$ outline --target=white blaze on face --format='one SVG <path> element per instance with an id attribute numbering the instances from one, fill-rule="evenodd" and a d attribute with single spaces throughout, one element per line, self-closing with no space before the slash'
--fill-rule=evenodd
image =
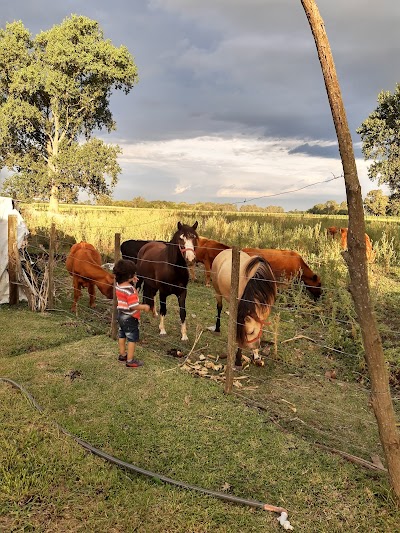
<path id="1" fill-rule="evenodd" d="M 196 259 L 194 248 L 194 238 L 189 237 L 182 234 L 181 239 L 184 243 L 182 247 L 184 249 L 183 254 L 186 262 L 188 266 L 193 265 L 195 262 L 195 257 Z"/>

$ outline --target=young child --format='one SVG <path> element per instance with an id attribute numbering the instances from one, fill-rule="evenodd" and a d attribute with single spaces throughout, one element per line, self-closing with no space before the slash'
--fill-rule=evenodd
<path id="1" fill-rule="evenodd" d="M 146 304 L 140 304 L 137 291 L 133 284 L 137 282 L 136 269 L 136 265 L 132 261 L 120 259 L 115 265 L 113 269 L 116 282 L 115 286 L 116 292 L 119 329 L 118 338 L 119 352 L 119 361 L 126 362 L 126 366 L 130 368 L 134 368 L 142 366 L 143 362 L 134 357 L 135 353 L 136 344 L 139 340 L 139 327 L 140 311 L 150 311 L 150 306 Z"/>

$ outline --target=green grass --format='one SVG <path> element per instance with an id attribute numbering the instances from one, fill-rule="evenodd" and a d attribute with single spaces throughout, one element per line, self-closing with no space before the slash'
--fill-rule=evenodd
<path id="1" fill-rule="evenodd" d="M 137 349 L 146 366 L 129 370 L 116 361 L 117 344 L 107 335 L 108 321 L 97 319 L 97 335 L 82 322 L 88 299 L 84 295 L 78 317 L 60 313 L 32 314 L 21 305 L 16 311 L 2 305 L 2 351 L 0 357 L 0 374 L 26 386 L 46 412 L 42 417 L 20 393 L 0 382 L 2 442 L 1 450 L 0 529 L 7 531 L 157 531 L 198 532 L 279 531 L 275 515 L 169 486 L 152 479 L 127 473 L 87 453 L 55 428 L 52 419 L 100 449 L 138 466 L 192 484 L 218 491 L 228 484 L 230 494 L 286 507 L 296 531 L 394 531 L 399 519 L 385 475 L 373 473 L 314 446 L 315 441 L 369 459 L 372 452 L 382 456 L 376 424 L 368 405 L 366 385 L 354 382 L 354 363 L 328 353 L 304 339 L 278 344 L 278 360 L 268 357 L 265 368 L 251 367 L 244 371 L 243 387 L 226 397 L 221 384 L 194 376 L 178 367 L 181 361 L 165 355 L 172 346 L 190 352 L 196 333 L 203 331 L 190 359 L 195 360 L 202 354 L 216 357 L 226 350 L 227 319 L 223 316 L 223 332 L 219 337 L 204 329 L 215 320 L 213 293 L 199 282 L 190 284 L 188 300 L 189 344 L 180 343 L 178 312 L 171 297 L 166 321 L 168 337 L 158 337 L 158 321 L 146 315 L 142 321 L 142 342 Z M 293 312 L 281 312 L 282 341 L 296 334 L 304 313 L 318 310 L 323 302 L 315 304 L 295 289 L 291 297 L 287 292 L 278 298 L 298 301 Z M 316 326 L 302 323 L 304 335 L 315 336 Z M 326 379 L 325 372 L 335 367 L 337 379 Z M 71 371 L 80 371 L 77 379 L 71 379 Z"/>
<path id="2" fill-rule="evenodd" d="M 117 343 L 110 338 L 110 306 L 99 294 L 97 311 L 89 310 L 86 291 L 81 299 L 77 316 L 70 313 L 72 285 L 61 260 L 56 269 L 56 312 L 30 313 L 25 306 L 0 306 L 0 376 L 18 381 L 31 392 L 46 412 L 41 416 L 21 393 L 0 381 L 0 531 L 7 531 L 242 532 L 279 531 L 275 514 L 225 502 L 124 471 L 88 453 L 58 430 L 52 420 L 105 451 L 142 468 L 215 491 L 226 488 L 230 494 L 286 507 L 296 532 L 389 532 L 397 529 L 400 516 L 392 497 L 387 476 L 367 470 L 315 445 L 320 444 L 369 460 L 374 453 L 384 460 L 375 419 L 369 404 L 369 384 L 359 329 L 348 287 L 349 280 L 338 242 L 326 239 L 323 229 L 330 225 L 346 226 L 346 220 L 326 217 L 275 216 L 155 212 L 142 212 L 139 224 L 138 210 L 97 210 L 93 218 L 84 208 L 74 213 L 65 209 L 57 220 L 59 252 L 67 252 L 72 242 L 85 238 L 98 246 L 105 260 L 111 257 L 115 232 L 122 232 L 122 238 L 168 238 L 179 219 L 188 223 L 199 219 L 200 234 L 231 244 L 297 249 L 323 280 L 324 294 L 318 302 L 311 301 L 301 286 L 295 284 L 279 294 L 263 339 L 270 342 L 277 332 L 277 345 L 264 345 L 265 367 L 250 366 L 241 372 L 231 396 L 225 396 L 218 372 L 209 371 L 206 379 L 181 368 L 182 361 L 166 355 L 171 348 L 179 349 L 202 369 L 205 360 L 226 363 L 221 357 L 226 351 L 227 305 L 222 312 L 222 334 L 217 336 L 206 329 L 215 323 L 215 301 L 212 289 L 204 287 L 201 269 L 198 282 L 189 284 L 187 303 L 189 343 L 182 343 L 176 299 L 168 298 L 167 337 L 158 336 L 158 320 L 143 314 L 138 354 L 146 363 L 141 369 L 129 369 L 117 362 Z M 371 291 L 390 373 L 396 410 L 399 414 L 400 366 L 399 343 L 400 321 L 400 238 L 397 221 L 367 220 L 367 230 L 373 239 L 378 261 L 369 267 Z M 30 213 L 31 247 L 47 243 L 50 218 L 44 213 Z"/>

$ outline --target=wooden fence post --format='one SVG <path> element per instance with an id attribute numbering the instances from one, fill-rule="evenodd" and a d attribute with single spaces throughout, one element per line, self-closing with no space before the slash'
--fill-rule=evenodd
<path id="1" fill-rule="evenodd" d="M 400 502 L 400 435 L 396 425 L 396 416 L 390 391 L 388 373 L 381 340 L 371 300 L 366 259 L 365 236 L 365 224 L 360 183 L 358 177 L 352 141 L 335 66 L 324 24 L 314 0 L 301 0 L 304 9 L 309 22 L 316 46 L 337 136 L 343 169 L 349 215 L 348 253 L 343 255 L 347 263 L 351 282 L 351 292 L 361 330 L 367 365 L 371 382 L 371 402 L 377 421 L 380 438 L 386 457 L 391 486 L 399 504 Z"/>
<path id="2" fill-rule="evenodd" d="M 115 287 L 114 285 L 113 296 L 112 314 L 111 323 L 111 336 L 113 340 L 117 339 L 118 328 L 117 317 L 117 303 L 115 291 Z M 121 234 L 116 232 L 115 236 L 114 253 L 114 264 L 121 258 L 120 252 Z"/>
<path id="3" fill-rule="evenodd" d="M 56 242 L 56 227 L 54 221 L 51 225 L 49 247 L 49 252 L 48 275 L 48 298 L 47 307 L 53 310 L 54 306 L 54 261 Z"/>
<path id="4" fill-rule="evenodd" d="M 17 215 L 8 215 L 8 263 L 9 285 L 9 305 L 16 305 L 19 301 L 18 275 L 17 270 L 17 261 L 16 254 L 18 253 L 17 238 Z"/>
<path id="5" fill-rule="evenodd" d="M 237 345 L 236 341 L 237 325 L 238 301 L 240 254 L 238 247 L 233 246 L 232 251 L 231 287 L 229 302 L 228 342 L 228 351 L 227 362 L 225 372 L 225 387 L 224 392 L 228 394 L 232 392 L 233 378 L 233 370 Z"/>

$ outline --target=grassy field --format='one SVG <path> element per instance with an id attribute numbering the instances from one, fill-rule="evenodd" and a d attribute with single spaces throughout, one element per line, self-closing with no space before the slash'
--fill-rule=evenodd
<path id="1" fill-rule="evenodd" d="M 112 257 L 113 232 L 120 232 L 123 238 L 170 238 L 179 219 L 190 224 L 199 219 L 199 233 L 232 245 L 295 248 L 322 277 L 325 295 L 316 303 L 297 284 L 280 293 L 264 336 L 265 367 L 249 366 L 236 374 L 233 396 L 223 394 L 223 355 L 226 350 L 227 317 L 224 313 L 220 337 L 206 329 L 215 321 L 215 302 L 212 290 L 204 286 L 201 268 L 198 282 L 189 283 L 187 304 L 189 343 L 181 343 L 177 302 L 168 299 L 167 338 L 158 337 L 158 321 L 145 314 L 141 324 L 142 341 L 137 349 L 146 366 L 129 370 L 116 361 L 117 345 L 109 336 L 110 304 L 99 297 L 96 312 L 89 310 L 85 293 L 76 316 L 68 312 L 72 296 L 71 283 L 60 260 L 56 279 L 57 311 L 40 314 L 30 313 L 22 303 L 18 308 L 0 307 L 0 376 L 15 380 L 27 388 L 45 410 L 44 416 L 37 412 L 21 393 L 0 381 L 1 410 L 0 485 L 0 531 L 117 531 L 196 532 L 279 531 L 275 514 L 225 502 L 197 493 L 165 485 L 158 480 L 128 473 L 82 450 L 77 444 L 54 427 L 53 420 L 104 451 L 153 472 L 208 489 L 286 507 L 295 531 L 313 532 L 350 531 L 394 531 L 398 526 L 400 515 L 390 493 L 387 476 L 361 467 L 332 452 L 337 449 L 370 462 L 373 455 L 384 460 L 375 421 L 369 405 L 368 375 L 365 368 L 361 340 L 348 287 L 347 272 L 337 243 L 324 238 L 324 228 L 330 225 L 346 226 L 346 220 L 286 217 L 241 217 L 229 219 L 215 214 L 152 212 L 128 209 L 123 213 L 97 212 L 96 216 L 63 213 L 57 221 L 59 252 L 67 251 L 70 240 L 89 240 L 99 247 L 105 260 Z M 367 226 L 377 252 L 377 262 L 370 267 L 370 281 L 380 329 L 391 374 L 395 407 L 399 413 L 399 357 L 400 307 L 399 223 L 377 220 Z M 40 212 L 25 217 L 32 232 L 32 248 L 46 243 L 50 222 Z M 170 349 L 181 349 L 187 361 L 167 355 Z"/>

